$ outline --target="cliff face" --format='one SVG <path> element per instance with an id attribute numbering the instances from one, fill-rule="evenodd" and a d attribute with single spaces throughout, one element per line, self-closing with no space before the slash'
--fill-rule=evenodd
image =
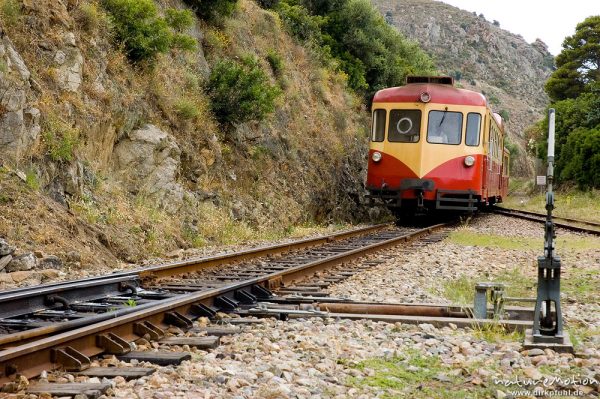
<path id="1" fill-rule="evenodd" d="M 287 35 L 275 13 L 262 9 L 253 1 L 241 0 L 233 16 L 217 26 L 198 20 L 185 32 L 197 40 L 197 49 L 191 52 L 173 51 L 160 55 L 152 67 L 133 66 L 114 43 L 108 16 L 95 1 L 42 0 L 10 0 L 13 14 L 0 16 L 0 237 L 18 247 L 14 256 L 32 251 L 56 255 L 65 262 L 70 254 L 82 266 L 114 267 L 121 261 L 136 262 L 177 249 L 288 234 L 294 224 L 348 221 L 364 216 L 358 202 L 362 184 L 368 120 L 362 101 L 347 89 L 344 77 L 324 68 L 316 56 Z M 282 87 L 275 112 L 261 122 L 239 123 L 228 129 L 218 125 L 210 109 L 210 100 L 203 90 L 212 67 L 220 59 L 239 59 L 248 55 L 256 57 L 272 84 Z M 167 7 L 185 8 L 183 0 L 157 1 L 162 11 Z M 281 60 L 277 74 L 269 65 L 268 57 L 275 53 Z"/>
<path id="2" fill-rule="evenodd" d="M 514 165 L 513 173 L 526 174 L 531 167 L 525 156 L 524 145 L 524 129 L 541 118 L 544 108 L 549 101 L 542 87 L 553 69 L 553 58 L 544 43 L 539 40 L 529 45 L 522 37 L 501 29 L 500 24 L 488 21 L 483 17 L 437 1 L 427 0 L 372 0 L 375 5 L 389 22 L 410 39 L 417 41 L 435 60 L 436 64 L 441 72 L 455 77 L 457 84 L 468 89 L 483 92 L 494 110 L 508 117 L 507 126 L 511 141 L 518 146 L 517 161 Z"/>

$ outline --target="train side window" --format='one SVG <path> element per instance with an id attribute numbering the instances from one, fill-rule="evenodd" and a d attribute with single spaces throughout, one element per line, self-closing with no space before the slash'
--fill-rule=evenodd
<path id="1" fill-rule="evenodd" d="M 465 142 L 466 146 L 477 146 L 479 145 L 481 126 L 481 115 L 478 113 L 469 113 L 467 117 L 466 135 Z"/>
<path id="2" fill-rule="evenodd" d="M 428 121 L 427 140 L 429 143 L 450 144 L 456 145 L 461 143 L 462 136 L 463 116 L 462 112 L 438 111 L 430 111 Z"/>
<path id="3" fill-rule="evenodd" d="M 408 142 L 413 143 L 419 141 L 421 120 L 421 110 L 391 110 L 390 114 L 388 132 L 388 141 L 393 142 Z"/>
<path id="4" fill-rule="evenodd" d="M 373 111 L 372 134 L 371 140 L 374 142 L 381 142 L 384 140 L 385 134 L 386 110 L 382 109 L 377 109 Z"/>

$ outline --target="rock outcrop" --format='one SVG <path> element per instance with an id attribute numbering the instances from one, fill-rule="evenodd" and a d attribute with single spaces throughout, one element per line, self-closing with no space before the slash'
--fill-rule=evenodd
<path id="1" fill-rule="evenodd" d="M 16 160 L 24 154 L 29 146 L 37 140 L 41 130 L 39 125 L 40 111 L 36 108 L 30 105 L 31 87 L 30 82 L 31 74 L 21 56 L 15 49 L 11 41 L 0 28 L 0 162 L 3 158 Z"/>
<path id="2" fill-rule="evenodd" d="M 133 194 L 146 195 L 154 200 L 169 212 L 175 212 L 182 206 L 185 193 L 184 188 L 176 181 L 179 174 L 181 151 L 174 137 L 153 125 L 147 125 L 142 128 L 131 131 L 126 138 L 120 141 L 115 147 L 113 155 L 113 166 L 118 176 Z"/>

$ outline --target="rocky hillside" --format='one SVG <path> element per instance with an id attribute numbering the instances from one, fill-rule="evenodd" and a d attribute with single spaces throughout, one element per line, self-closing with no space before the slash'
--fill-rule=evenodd
<path id="1" fill-rule="evenodd" d="M 524 143 L 524 129 L 540 119 L 548 100 L 543 88 L 544 83 L 551 72 L 554 64 L 553 58 L 542 41 L 538 40 L 530 45 L 519 35 L 513 34 L 501 28 L 501 21 L 487 21 L 483 15 L 476 15 L 438 1 L 428 0 L 373 0 L 374 5 L 381 11 L 387 21 L 408 37 L 418 42 L 433 57 L 440 71 L 455 77 L 458 84 L 465 88 L 483 92 L 487 97 L 495 111 L 501 113 L 508 121 L 507 125 L 511 141 L 518 146 L 518 161 L 514 164 L 513 173 L 524 174 L 528 173 L 531 167 L 525 158 Z"/>
<path id="2" fill-rule="evenodd" d="M 97 1 L 42 0 L 2 0 L 0 6 L 0 238 L 13 249 L 1 253 L 0 273 L 13 256 L 18 259 L 9 267 L 10 272 L 32 269 L 50 254 L 72 270 L 91 266 L 115 268 L 122 262 L 135 262 L 175 250 L 263 237 L 285 237 L 298 224 L 349 221 L 362 217 L 358 201 L 362 183 L 368 119 L 361 101 L 347 88 L 344 76 L 325 69 L 314 54 L 285 33 L 276 13 L 261 9 L 254 1 L 240 0 L 233 15 L 213 25 L 197 18 L 185 33 L 194 39 L 194 51 L 172 50 L 159 55 L 152 65 L 133 65 L 114 41 L 114 32 L 106 12 Z M 272 84 L 281 88 L 274 112 L 262 121 L 219 125 L 210 109 L 210 100 L 204 88 L 214 64 L 223 59 L 235 60 L 254 56 Z M 183 0 L 157 1 L 161 14 L 166 8 L 187 9 Z"/>

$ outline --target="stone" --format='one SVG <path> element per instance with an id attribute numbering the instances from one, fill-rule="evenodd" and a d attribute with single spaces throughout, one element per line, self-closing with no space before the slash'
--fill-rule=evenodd
<path id="1" fill-rule="evenodd" d="M 27 271 L 32 269 L 36 266 L 37 262 L 36 258 L 32 252 L 29 252 L 24 254 L 14 257 L 11 261 L 6 267 L 6 271 L 8 272 L 23 271 Z"/>
<path id="2" fill-rule="evenodd" d="M 539 365 L 546 364 L 548 361 L 548 359 L 546 355 L 539 355 L 531 358 L 531 360 L 532 364 L 537 366 Z"/>
<path id="3" fill-rule="evenodd" d="M 51 279 L 55 279 L 60 275 L 60 271 L 59 270 L 51 269 L 44 269 L 39 272 L 41 275 L 43 280 Z"/>
<path id="4" fill-rule="evenodd" d="M 19 170 L 18 170 L 14 172 L 16 173 L 15 174 L 21 181 L 26 182 L 27 180 L 27 176 L 23 171 Z"/>
<path id="5" fill-rule="evenodd" d="M 16 271 L 10 273 L 10 276 L 15 283 L 19 283 L 29 279 L 33 277 L 35 273 L 31 271 Z"/>
<path id="6" fill-rule="evenodd" d="M 7 256 L 0 257 L 0 270 L 4 271 L 7 265 L 11 262 L 12 259 L 12 255 L 5 255 Z"/>
<path id="7" fill-rule="evenodd" d="M 54 255 L 49 255 L 44 257 L 38 261 L 38 268 L 43 269 L 62 269 L 63 265 L 63 264 L 62 260 L 58 257 Z"/>
<path id="8" fill-rule="evenodd" d="M 533 380 L 540 380 L 543 376 L 541 372 L 534 367 L 524 367 L 523 370 L 524 375 L 529 378 Z"/>
<path id="9" fill-rule="evenodd" d="M 186 193 L 182 185 L 177 182 L 181 161 L 181 151 L 174 137 L 153 125 L 146 125 L 142 128 L 130 132 L 127 137 L 119 142 L 115 147 L 112 158 L 113 167 L 119 177 L 134 194 L 143 193 L 168 212 L 173 213 L 178 211 L 181 207 Z"/>
<path id="10" fill-rule="evenodd" d="M 526 350 L 521 353 L 526 356 L 536 356 L 543 355 L 545 354 L 544 350 L 538 348 L 534 348 L 532 349 Z"/>
<path id="11" fill-rule="evenodd" d="M 76 41 L 75 34 L 72 32 L 66 32 L 63 37 L 65 44 L 74 47 L 76 46 Z"/>
<path id="12" fill-rule="evenodd" d="M 81 262 L 81 255 L 79 252 L 75 251 L 70 251 L 65 255 L 67 263 L 72 263 Z"/>
<path id="13" fill-rule="evenodd" d="M 12 255 L 14 253 L 15 249 L 13 246 L 9 245 L 9 244 L 5 239 L 1 238 L 0 239 L 0 256 Z"/>
<path id="14" fill-rule="evenodd" d="M 34 113 L 29 112 L 28 101 L 31 94 L 29 80 L 31 75 L 23 60 L 6 34 L 2 34 L 0 38 L 0 61 L 6 66 L 6 70 L 0 74 L 0 103 L 2 110 L 2 118 L 0 118 L 0 159 L 6 159 L 15 161 L 28 152 L 29 148 L 36 140 L 40 132 L 39 119 L 35 117 Z"/>
<path id="15" fill-rule="evenodd" d="M 56 76 L 57 83 L 62 90 L 70 92 L 78 92 L 80 86 L 82 82 L 82 77 L 84 61 L 83 55 L 79 49 L 75 47 L 71 47 L 67 49 L 60 50 L 55 54 L 54 61 L 58 66 Z"/>

